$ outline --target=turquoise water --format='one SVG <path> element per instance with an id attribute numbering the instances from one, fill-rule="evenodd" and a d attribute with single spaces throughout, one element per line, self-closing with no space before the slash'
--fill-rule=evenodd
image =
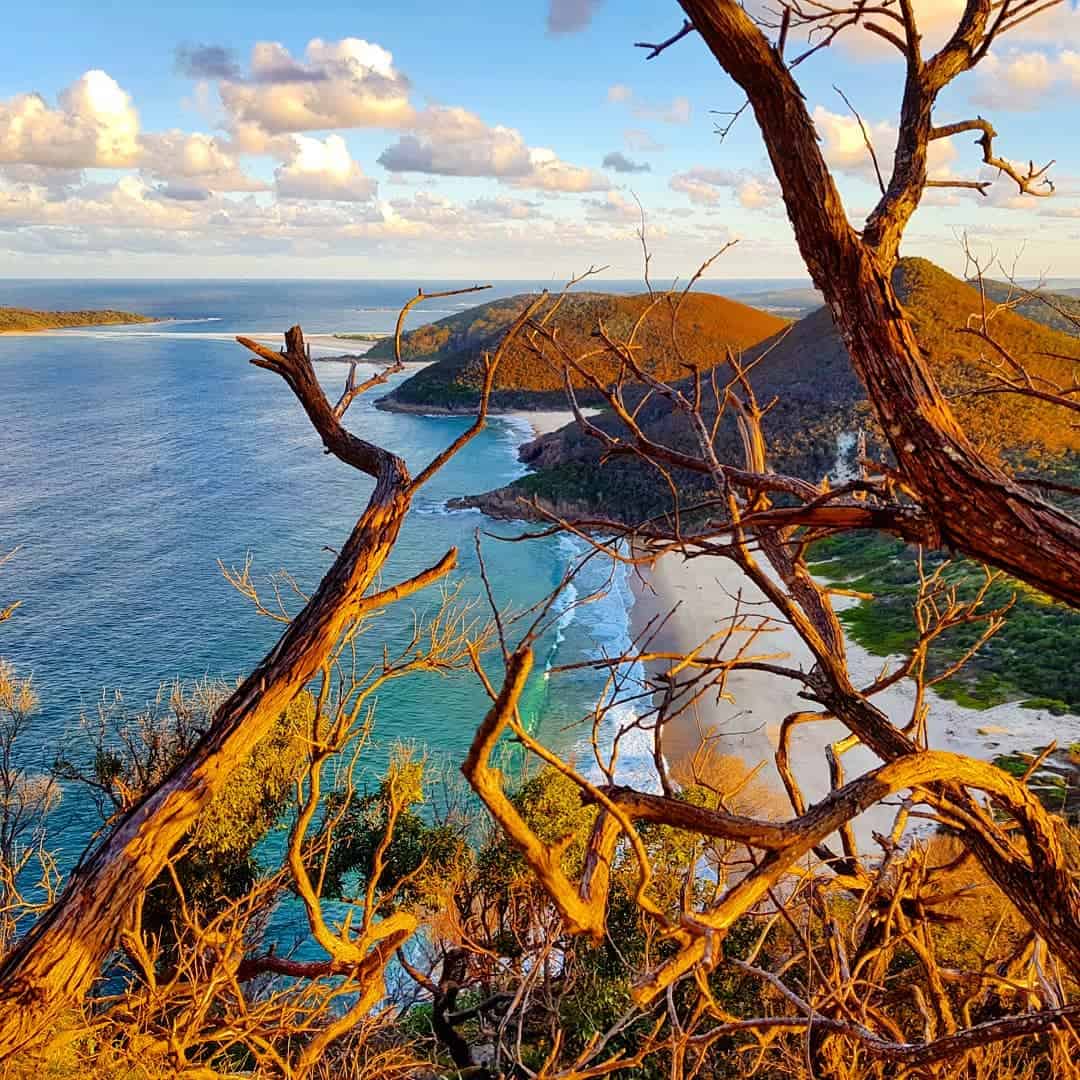
<path id="1" fill-rule="evenodd" d="M 42 704 L 23 752 L 30 764 L 46 766 L 104 694 L 121 691 L 132 708 L 152 698 L 162 680 L 239 677 L 272 646 L 278 631 L 224 581 L 216 564 L 239 565 L 252 552 L 256 577 L 285 568 L 307 589 L 314 587 L 365 504 L 372 482 L 328 456 L 282 380 L 248 364 L 232 333 L 272 331 L 299 320 L 309 331 L 388 330 L 411 287 L 398 284 L 109 282 L 76 285 L 0 283 L 0 302 L 71 307 L 118 306 L 182 320 L 153 326 L 0 337 L 0 551 L 19 550 L 0 572 L 0 602 L 23 601 L 15 617 L 0 629 L 0 654 L 34 679 Z M 529 430 L 520 420 L 499 417 L 420 494 L 385 573 L 387 581 L 412 575 L 456 545 L 461 557 L 455 577 L 471 595 L 480 593 L 473 534 L 478 528 L 509 536 L 517 530 L 473 511 L 447 512 L 449 497 L 501 485 L 521 472 L 515 449 Z M 547 680 L 542 668 L 624 646 L 629 592 L 619 575 L 606 596 L 588 605 L 568 607 L 543 640 L 538 673 L 527 693 L 527 716 L 547 742 L 570 753 L 587 746 L 588 728 L 580 722 L 603 687 L 592 673 Z M 407 740 L 458 763 L 488 702 L 474 676 L 400 680 L 380 697 L 374 746 L 363 762 L 374 776 L 394 741 Z M 521 608 L 538 600 L 558 581 L 580 544 L 553 538 L 515 545 L 484 539 L 485 556 L 499 603 Z M 380 412 L 361 397 L 347 416 L 351 429 L 402 454 L 415 471 L 454 438 L 469 421 Z M 65 862 L 77 857 L 96 823 L 84 797 L 69 791 L 50 824 L 50 840 Z M 381 655 L 383 641 L 404 641 L 415 610 L 437 601 L 434 592 L 388 614 L 362 644 L 369 656 Z M 581 595 L 603 582 L 611 568 L 595 564 L 575 586 Z M 329 392 L 337 393 L 345 368 L 325 363 L 318 370 Z M 460 302 L 432 302 L 432 319 Z M 507 283 L 498 293 L 521 292 L 526 283 Z"/>

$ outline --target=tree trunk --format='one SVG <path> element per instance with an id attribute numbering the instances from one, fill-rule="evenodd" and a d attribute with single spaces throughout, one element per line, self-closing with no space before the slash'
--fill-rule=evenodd
<path id="1" fill-rule="evenodd" d="M 904 474 L 937 526 L 940 544 L 1002 569 L 1063 602 L 1080 607 L 1080 524 L 1016 483 L 980 456 L 962 431 L 929 370 L 912 329 L 891 286 L 890 277 L 903 224 L 913 208 L 925 182 L 925 153 L 909 160 L 904 199 L 895 198 L 890 221 L 878 214 L 872 225 L 879 246 L 867 244 L 850 226 L 838 191 L 822 155 L 819 140 L 802 93 L 780 55 L 735 0 L 680 0 L 681 5 L 722 67 L 747 94 L 763 136 L 801 252 L 816 286 L 821 290 Z M 930 104 L 947 72 L 938 67 L 927 71 L 923 95 Z M 906 111 L 918 114 L 921 128 L 930 115 L 905 102 Z"/>

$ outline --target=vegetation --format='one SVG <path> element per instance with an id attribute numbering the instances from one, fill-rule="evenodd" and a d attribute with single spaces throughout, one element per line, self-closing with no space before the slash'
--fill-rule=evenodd
<path id="1" fill-rule="evenodd" d="M 1030 319 L 1067 334 L 1075 334 L 1080 313 L 1080 291 L 1074 290 L 1053 291 L 1038 289 L 1033 292 L 1012 283 L 987 278 L 983 278 L 981 286 L 987 298 L 995 304 L 1008 305 L 1010 309 Z M 977 282 L 973 282 L 974 287 L 979 287 Z"/>
<path id="2" fill-rule="evenodd" d="M 133 313 L 113 310 L 43 311 L 10 307 L 0 307 L 0 332 L 19 332 L 87 326 L 122 324 L 136 324 L 154 322 L 153 318 Z"/>
<path id="3" fill-rule="evenodd" d="M 887 455 L 887 448 L 828 309 L 822 307 L 743 354 L 750 384 L 761 401 L 776 401 L 762 421 L 774 468 L 811 480 L 841 474 L 853 467 L 854 431 L 866 429 L 872 447 Z M 985 344 L 962 330 L 982 305 L 976 289 L 923 259 L 903 259 L 894 274 L 894 284 L 935 375 L 952 396 L 955 412 L 986 454 L 999 458 L 1004 455 L 1019 468 L 1053 472 L 1071 454 L 1080 451 L 1080 427 L 1063 423 L 1055 404 L 1008 394 L 973 395 L 968 392 L 984 383 Z M 583 500 L 595 513 L 631 522 L 671 510 L 671 491 L 657 482 L 656 470 L 638 458 L 624 456 L 607 462 L 601 480 L 589 481 L 604 450 L 598 442 L 574 425 L 527 446 L 522 455 L 536 470 L 497 494 L 500 507 L 536 497 L 549 504 Z M 1010 311 L 1003 311 L 994 319 L 995 338 L 1018 355 L 1033 358 L 1033 375 L 1072 380 L 1072 357 L 1080 358 L 1080 340 Z M 642 427 L 656 442 L 683 452 L 693 449 L 693 433 L 669 400 L 655 396 L 639 414 Z M 730 414 L 722 419 L 716 443 L 720 461 L 737 462 L 743 453 L 738 425 Z M 673 476 L 685 502 L 708 495 L 708 479 L 676 469 Z M 602 414 L 593 421 L 604 430 L 617 432 L 620 425 L 616 417 Z M 846 460 L 840 453 L 839 437 L 849 435 Z M 466 502 L 484 508 L 490 501 L 481 496 Z"/>
<path id="4" fill-rule="evenodd" d="M 984 601 L 990 607 L 1002 607 L 1016 597 L 1000 631 L 972 657 L 962 673 L 937 685 L 938 692 L 969 708 L 983 709 L 1011 700 L 1058 715 L 1068 712 L 1080 715 L 1080 669 L 1077 665 L 1076 643 L 1080 640 L 1080 611 L 1054 601 L 1005 576 L 992 585 Z M 814 547 L 809 561 L 816 574 L 871 597 L 841 611 L 840 618 L 855 641 L 876 655 L 893 656 L 909 652 L 917 636 L 910 614 L 919 589 L 919 551 L 899 541 L 876 533 L 854 532 L 820 541 Z M 979 637 L 979 626 L 958 626 L 936 639 L 930 651 L 930 673 L 942 672 L 963 655 Z M 986 578 L 981 567 L 967 560 L 957 560 L 947 568 L 947 580 L 968 600 L 978 592 Z M 943 564 L 946 557 L 941 552 L 923 555 L 927 569 Z"/>
<path id="5" fill-rule="evenodd" d="M 484 304 L 404 334 L 401 353 L 405 361 L 427 361 L 432 363 L 395 388 L 382 402 L 383 407 L 470 411 L 477 407 L 483 372 L 482 356 L 493 348 L 512 321 L 535 296 L 517 296 Z M 713 294 L 689 294 L 679 308 L 678 331 L 688 362 L 706 369 L 723 362 L 728 348 L 740 351 L 765 339 L 785 325 L 780 318 Z M 589 292 L 570 293 L 557 300 L 553 298 L 535 313 L 538 321 L 553 316 L 563 347 L 576 354 L 595 341 L 594 330 L 601 323 L 611 335 L 624 335 L 649 307 L 648 295 L 626 296 Z M 544 355 L 523 335 L 501 360 L 492 401 L 493 408 L 565 408 L 566 402 L 561 364 Z M 676 297 L 647 313 L 638 335 L 640 362 L 662 378 L 680 378 L 684 371 L 673 357 L 672 318 Z M 618 368 L 601 354 L 584 362 L 586 371 L 603 381 L 610 381 Z M 392 341 L 378 343 L 367 355 L 372 359 L 393 359 Z M 571 373 L 585 403 L 596 399 L 583 374 Z"/>

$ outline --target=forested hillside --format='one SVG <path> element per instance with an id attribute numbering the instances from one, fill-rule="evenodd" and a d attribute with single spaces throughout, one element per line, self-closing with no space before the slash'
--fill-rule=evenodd
<path id="1" fill-rule="evenodd" d="M 988 300 L 995 304 L 1010 304 L 1016 312 L 1030 319 L 1066 333 L 1076 333 L 1080 326 L 1080 290 L 1066 289 L 1060 291 L 1040 290 L 1029 296 L 1008 282 L 991 279 L 984 279 L 981 286 Z"/>
<path id="2" fill-rule="evenodd" d="M 977 290 L 924 259 L 904 259 L 895 270 L 894 284 L 935 372 L 966 429 L 986 453 L 997 455 L 1005 451 L 1016 466 L 1035 461 L 1050 467 L 1067 452 L 1080 450 L 1080 431 L 1062 421 L 1059 409 L 1034 398 L 980 391 L 988 385 L 988 360 L 998 356 L 983 340 L 965 331 L 971 315 L 981 309 Z M 774 468 L 815 480 L 837 470 L 838 436 L 863 428 L 874 443 L 876 426 L 828 309 L 820 308 L 744 354 L 747 364 L 760 356 L 749 377 L 760 403 L 776 402 L 763 421 Z M 670 492 L 635 458 L 612 460 L 598 471 L 600 446 L 574 425 L 527 445 L 522 456 L 538 469 L 492 499 L 479 501 L 489 509 L 507 514 L 519 495 L 565 501 L 633 520 L 670 509 Z M 1022 360 L 1033 375 L 1068 383 L 1080 351 L 1080 340 L 1011 311 L 1002 311 L 990 323 L 994 340 Z M 665 399 L 655 398 L 644 406 L 639 418 L 651 437 L 665 445 L 692 451 L 693 436 L 684 418 Z M 740 464 L 741 444 L 734 420 L 728 416 L 718 428 L 717 449 L 721 461 Z M 703 484 L 700 476 L 678 474 L 684 499 Z M 600 417 L 596 422 L 615 434 L 620 429 L 615 417 Z"/>
<path id="3" fill-rule="evenodd" d="M 672 335 L 672 317 L 677 298 L 662 296 L 654 303 L 650 295 L 622 296 L 591 292 L 565 295 L 552 322 L 564 348 L 576 357 L 602 347 L 598 326 L 617 341 L 628 337 L 634 324 L 645 315 L 635 338 L 635 359 L 649 372 L 667 380 L 683 377 L 686 363 L 707 368 L 723 362 L 727 347 L 740 351 L 761 342 L 783 328 L 785 319 L 712 294 L 689 294 L 680 306 L 677 327 L 678 350 Z M 503 332 L 532 297 L 517 296 L 483 305 L 410 332 L 403 337 L 403 359 L 433 362 L 382 399 L 384 407 L 466 411 L 476 408 L 484 353 L 494 348 Z M 541 408 L 565 405 L 562 370 L 549 347 L 542 358 L 525 337 L 515 342 L 501 362 L 492 403 L 495 408 Z M 616 377 L 618 366 L 607 354 L 584 359 L 583 367 L 606 383 Z M 388 340 L 375 345 L 367 356 L 376 359 L 390 359 L 393 345 Z M 541 321 L 556 299 L 536 315 Z M 575 374 L 575 386 L 585 387 L 585 380 Z M 582 399 L 591 401 L 596 395 L 586 390 Z"/>

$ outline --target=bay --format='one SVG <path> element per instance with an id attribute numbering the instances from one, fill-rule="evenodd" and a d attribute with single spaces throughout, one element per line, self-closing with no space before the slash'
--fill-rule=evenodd
<path id="1" fill-rule="evenodd" d="M 77 739 L 79 716 L 119 690 L 131 709 L 151 699 L 163 680 L 241 677 L 272 647 L 281 627 L 261 617 L 223 578 L 217 563 L 238 567 L 251 552 L 256 578 L 285 568 L 305 591 L 315 587 L 364 506 L 372 482 L 327 455 L 284 382 L 250 364 L 232 334 L 277 332 L 298 321 L 310 332 L 387 332 L 414 286 L 402 283 L 254 282 L 0 282 L 0 303 L 50 308 L 122 307 L 170 320 L 159 324 L 0 337 L 0 551 L 17 551 L 0 573 L 0 601 L 23 603 L 0 633 L 0 655 L 33 677 L 42 704 L 23 750 L 29 765 L 45 768 L 65 740 Z M 475 531 L 512 535 L 519 530 L 471 511 L 448 512 L 447 498 L 504 484 L 522 471 L 515 450 L 529 430 L 520 418 L 497 418 L 420 493 L 385 572 L 386 583 L 412 575 L 456 546 L 460 561 L 454 577 L 468 596 L 480 597 Z M 528 692 L 527 718 L 552 746 L 584 758 L 590 733 L 580 722 L 602 687 L 595 675 L 584 673 L 548 683 L 542 669 L 625 644 L 629 592 L 619 574 L 603 597 L 585 606 L 565 605 L 541 642 L 539 672 Z M 405 741 L 453 766 L 460 762 L 488 702 L 474 675 L 404 679 L 380 695 L 375 742 L 363 761 L 372 783 L 394 742 Z M 484 538 L 484 552 L 498 603 L 520 611 L 548 593 L 577 549 L 572 541 L 552 538 L 511 545 Z M 382 413 L 371 398 L 360 398 L 348 413 L 350 429 L 399 453 L 417 471 L 469 423 L 468 419 Z M 50 823 L 50 842 L 67 866 L 80 854 L 96 824 L 85 795 L 69 791 Z M 369 659 L 406 640 L 415 610 L 431 610 L 439 598 L 435 589 L 379 619 L 362 645 Z M 415 324 L 476 303 L 475 296 L 430 302 Z M 604 583 L 611 569 L 595 564 L 576 585 L 580 594 Z M 318 364 L 327 393 L 338 393 L 345 367 Z M 507 295 L 536 288 L 538 283 L 505 282 L 489 295 Z"/>

